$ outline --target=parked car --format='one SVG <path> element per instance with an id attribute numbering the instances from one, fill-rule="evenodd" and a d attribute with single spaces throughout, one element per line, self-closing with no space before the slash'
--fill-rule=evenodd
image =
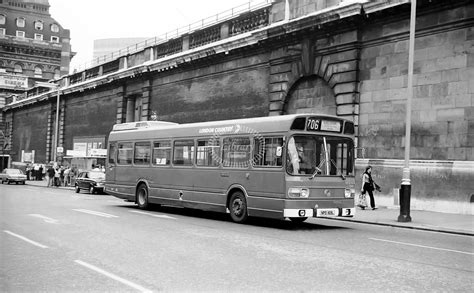
<path id="1" fill-rule="evenodd" d="M 19 169 L 9 168 L 5 168 L 0 174 L 1 183 L 8 182 L 6 183 L 10 184 L 10 182 L 15 182 L 16 184 L 20 183 L 25 184 L 27 177 L 23 172 L 23 171 Z"/>
<path id="2" fill-rule="evenodd" d="M 88 190 L 92 194 L 99 192 L 103 192 L 104 190 L 105 177 L 105 173 L 101 171 L 84 171 L 79 173 L 76 179 L 75 184 L 75 193 L 79 193 L 81 189 Z"/>

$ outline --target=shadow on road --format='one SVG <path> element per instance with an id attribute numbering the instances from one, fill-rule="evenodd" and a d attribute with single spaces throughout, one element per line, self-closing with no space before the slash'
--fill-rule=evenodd
<path id="1" fill-rule="evenodd" d="M 261 227 L 286 230 L 293 230 L 297 231 L 308 230 L 332 230 L 351 229 L 346 227 L 342 227 L 335 225 L 324 225 L 313 223 L 304 222 L 302 223 L 295 223 L 288 220 L 273 219 L 253 217 L 249 217 L 247 221 L 242 225 L 256 226 Z M 192 217 L 210 220 L 233 223 L 228 214 L 223 213 L 178 207 L 154 205 L 150 205 L 146 212 L 155 213 L 164 213 L 170 215 L 178 215 L 186 217 Z M 131 203 L 124 205 L 118 205 L 117 207 L 133 210 L 142 210 L 133 204 Z M 234 223 L 238 226 L 243 224 Z"/>

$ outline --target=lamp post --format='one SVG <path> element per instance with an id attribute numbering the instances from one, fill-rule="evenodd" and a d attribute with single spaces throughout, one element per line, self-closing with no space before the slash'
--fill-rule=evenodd
<path id="1" fill-rule="evenodd" d="M 400 196 L 400 214 L 398 217 L 398 222 L 411 222 L 410 209 L 411 190 L 410 167 L 410 156 L 411 134 L 411 111 L 413 91 L 413 71 L 414 49 L 415 36 L 416 14 L 416 0 L 411 0 L 411 8 L 410 25 L 409 40 L 408 63 L 407 99 L 406 106 L 406 118 L 405 141 L 405 160 L 399 196 Z"/>

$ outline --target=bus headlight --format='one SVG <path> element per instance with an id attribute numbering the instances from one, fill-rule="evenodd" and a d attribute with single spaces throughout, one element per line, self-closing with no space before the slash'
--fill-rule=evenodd
<path id="1" fill-rule="evenodd" d="M 288 191 L 288 196 L 294 198 L 308 198 L 310 193 L 308 188 L 289 188 Z"/>
<path id="2" fill-rule="evenodd" d="M 345 191 L 345 198 L 348 198 L 355 197 L 355 189 L 350 189 L 346 188 Z"/>

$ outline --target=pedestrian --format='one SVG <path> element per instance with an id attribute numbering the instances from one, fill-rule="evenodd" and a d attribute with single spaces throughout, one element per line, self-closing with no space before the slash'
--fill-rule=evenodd
<path id="1" fill-rule="evenodd" d="M 59 166 L 55 166 L 57 167 L 53 170 L 55 171 L 54 176 L 54 186 L 59 187 L 60 185 L 60 171 Z"/>
<path id="2" fill-rule="evenodd" d="M 370 198 L 370 203 L 372 210 L 378 209 L 375 205 L 375 201 L 373 193 L 374 190 L 381 191 L 380 186 L 379 186 L 373 181 L 371 173 L 372 173 L 372 168 L 371 166 L 367 166 L 362 176 L 362 187 L 361 191 L 362 195 L 368 194 Z"/>
<path id="3" fill-rule="evenodd" d="M 30 165 L 28 164 L 27 163 L 26 172 L 27 179 L 29 182 L 30 178 L 31 172 L 32 169 Z"/>
<path id="4" fill-rule="evenodd" d="M 47 186 L 50 187 L 54 186 L 54 181 L 55 171 L 53 167 L 54 166 L 50 166 L 47 170 L 48 182 Z"/>
<path id="5" fill-rule="evenodd" d="M 40 177 L 36 180 L 41 180 L 39 181 L 43 180 L 43 173 L 44 169 L 42 163 L 39 167 L 38 173 L 38 177 Z"/>
<path id="6" fill-rule="evenodd" d="M 59 169 L 60 175 L 60 179 L 59 186 L 63 186 L 64 182 L 65 182 L 64 177 L 64 173 L 65 169 L 64 166 L 61 166 Z"/>
<path id="7" fill-rule="evenodd" d="M 39 167 L 41 167 L 37 164 L 34 164 L 34 168 L 33 175 L 34 180 L 39 180 Z"/>
<path id="8" fill-rule="evenodd" d="M 68 166 L 64 171 L 64 186 L 68 186 L 70 183 L 70 178 L 69 173 L 70 175 L 71 168 Z"/>

